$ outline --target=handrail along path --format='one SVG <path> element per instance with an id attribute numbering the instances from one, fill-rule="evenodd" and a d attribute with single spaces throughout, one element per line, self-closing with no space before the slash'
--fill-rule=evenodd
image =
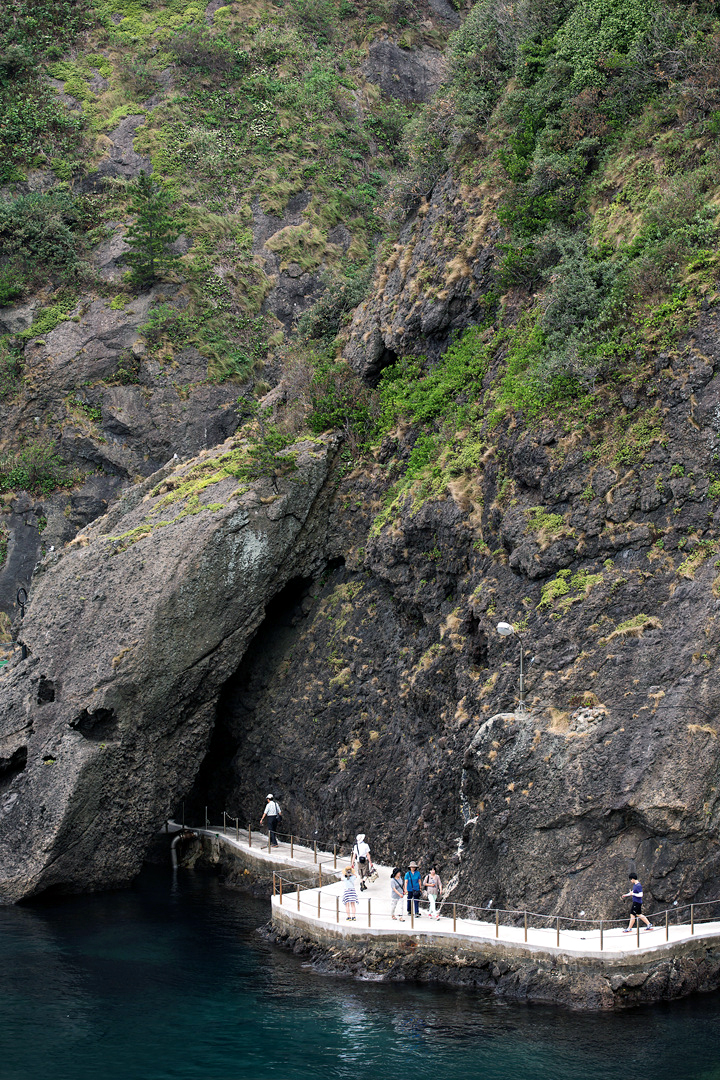
<path id="1" fill-rule="evenodd" d="M 241 829 L 234 818 L 234 826 L 224 822 L 222 827 L 192 828 L 191 832 L 221 839 L 228 847 L 252 856 L 272 874 L 272 914 L 347 936 L 399 937 L 420 932 L 427 938 L 457 936 L 466 948 L 474 943 L 479 949 L 493 942 L 519 949 L 607 959 L 670 951 L 682 942 L 720 937 L 720 900 L 684 905 L 649 914 L 653 929 L 640 928 L 639 921 L 629 934 L 624 932 L 628 919 L 596 920 L 538 913 L 521 909 L 482 908 L 446 900 L 438 902 L 438 919 L 430 919 L 426 901 L 421 903 L 421 916 L 403 910 L 403 922 L 390 918 L 390 868 L 374 863 L 379 875 L 360 896 L 354 923 L 347 921 L 342 898 L 342 865 L 351 857 L 336 844 L 323 847 L 316 841 L 277 832 L 279 847 L 270 848 L 268 835 L 249 827 Z M 304 872 L 301 879 L 290 872 L 293 868 Z"/>

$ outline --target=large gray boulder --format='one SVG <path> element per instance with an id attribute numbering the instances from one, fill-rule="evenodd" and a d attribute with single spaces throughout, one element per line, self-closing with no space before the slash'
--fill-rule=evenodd
<path id="1" fill-rule="evenodd" d="M 149 840 L 191 785 L 213 730 L 218 689 L 236 669 L 270 599 L 294 576 L 313 576 L 324 566 L 325 484 L 334 450 L 333 440 L 308 441 L 295 447 L 297 469 L 284 477 L 241 484 L 234 474 L 248 446 L 237 438 L 173 470 L 167 467 L 129 490 L 115 509 L 89 526 L 63 552 L 46 557 L 33 578 L 30 604 L 19 633 L 29 652 L 27 660 L 15 659 L 0 678 L 0 902 L 13 902 L 51 888 L 84 890 L 114 886 L 129 881 L 140 868 Z"/>

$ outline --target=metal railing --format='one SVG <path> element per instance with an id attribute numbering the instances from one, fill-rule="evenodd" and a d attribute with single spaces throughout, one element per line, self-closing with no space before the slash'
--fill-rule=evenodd
<path id="1" fill-rule="evenodd" d="M 485 929 L 484 938 L 499 939 L 503 930 L 503 940 L 508 940 L 507 930 L 519 932 L 510 936 L 512 941 L 528 943 L 528 931 L 547 933 L 547 940 L 538 941 L 536 932 L 532 944 L 546 944 L 560 949 L 563 934 L 565 947 L 578 947 L 581 941 L 588 943 L 582 947 L 587 951 L 605 951 L 605 935 L 615 930 L 614 938 L 620 937 L 618 932 L 625 929 L 629 918 L 596 920 L 543 914 L 521 909 L 485 909 L 456 902 L 445 901 L 437 906 L 438 915 L 447 923 L 442 929 L 448 929 L 451 918 L 453 934 L 457 932 L 459 923 L 463 932 L 469 923 Z M 278 897 L 281 906 L 289 905 L 299 911 L 303 909 L 317 918 L 340 923 L 342 902 L 340 893 L 322 895 L 322 866 L 317 884 L 291 878 L 277 872 L 273 873 L 273 895 Z M 665 942 L 669 942 L 672 929 L 690 929 L 690 936 L 695 935 L 698 925 L 717 924 L 715 932 L 720 935 L 720 900 L 671 907 L 648 916 L 654 930 L 664 931 Z M 658 943 L 657 936 L 645 938 L 646 927 L 637 920 L 630 933 L 628 943 L 635 943 L 637 948 L 654 946 Z M 372 897 L 357 899 L 355 922 L 372 927 Z M 411 930 L 415 929 L 415 903 L 413 899 L 408 916 Z M 317 889 L 317 895 L 311 900 L 302 900 L 301 892 Z M 378 907 L 376 902 L 375 915 L 385 915 L 387 911 Z M 427 919 L 427 912 L 423 911 L 420 916 Z M 423 906 L 428 901 L 419 901 Z"/>
<path id="2" fill-rule="evenodd" d="M 587 950 L 604 951 L 606 933 L 626 929 L 629 918 L 591 919 L 538 913 L 523 909 L 486 908 L 438 899 L 437 912 L 443 920 L 452 919 L 454 933 L 459 922 L 471 923 L 486 927 L 488 937 L 500 938 L 500 929 L 523 930 L 522 942 L 527 944 L 529 931 L 540 931 L 548 935 L 548 943 L 560 948 L 561 934 L 573 934 L 572 942 L 585 941 Z M 340 895 L 335 896 L 335 906 L 325 904 L 320 892 L 312 902 L 301 901 L 300 894 L 303 890 L 320 889 L 338 877 L 329 875 L 330 865 L 336 872 L 339 859 L 349 859 L 353 844 L 323 844 L 317 839 L 276 831 L 276 836 L 290 847 L 290 858 L 294 858 L 295 844 L 313 852 L 313 863 L 318 873 L 317 884 L 306 879 L 295 880 L 277 872 L 273 872 L 273 895 L 280 897 L 280 902 L 292 892 L 297 910 L 310 905 L 320 918 L 326 909 L 340 923 Z M 696 927 L 717 922 L 720 935 L 720 899 L 671 907 L 652 913 L 645 913 L 656 931 L 664 931 L 665 941 L 670 942 L 671 930 L 689 926 L 691 936 L 696 935 Z M 205 828 L 247 842 L 249 848 L 256 846 L 271 851 L 270 835 L 249 825 L 241 829 L 238 817 L 223 813 L 223 826 L 210 826 L 206 807 Z M 634 940 L 638 949 L 646 939 L 648 947 L 657 944 L 657 936 L 644 939 L 645 927 L 637 920 L 629 935 L 628 944 Z M 362 923 L 371 927 L 372 905 L 369 897 L 363 899 Z M 410 926 L 413 930 L 416 916 L 414 900 L 409 913 Z M 376 915 L 385 914 L 376 907 Z M 323 868 L 327 876 L 323 882 Z"/>
<path id="3" fill-rule="evenodd" d="M 298 835 L 275 830 L 276 838 L 290 847 L 290 859 L 294 858 L 295 846 L 305 847 L 312 852 L 314 865 L 331 855 L 333 862 L 333 868 L 337 869 L 338 859 L 350 858 L 353 843 L 329 844 L 325 845 L 316 838 L 309 838 Z M 266 848 L 269 853 L 272 847 L 269 833 L 259 828 L 253 828 L 251 823 L 241 827 L 239 817 L 223 812 L 223 826 L 213 826 L 210 822 L 206 806 L 205 811 L 205 829 L 233 837 L 238 841 L 247 842 L 248 847 Z"/>

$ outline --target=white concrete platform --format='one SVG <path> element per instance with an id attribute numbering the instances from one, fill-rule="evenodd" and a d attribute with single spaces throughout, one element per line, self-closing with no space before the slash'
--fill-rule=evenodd
<path id="1" fill-rule="evenodd" d="M 360 896 L 355 923 L 347 920 L 342 898 L 344 883 L 339 878 L 350 859 L 300 845 L 284 843 L 268 852 L 266 835 L 253 832 L 252 846 L 248 845 L 247 830 L 237 833 L 230 826 L 225 833 L 221 828 L 193 829 L 197 833 L 218 838 L 231 849 L 236 849 L 271 870 L 280 863 L 285 867 L 277 876 L 283 878 L 282 903 L 279 891 L 272 899 L 272 916 L 303 928 L 350 937 L 400 939 L 405 936 L 422 936 L 427 944 L 435 937 L 446 945 L 448 937 L 454 937 L 464 948 L 502 945 L 523 952 L 603 959 L 628 960 L 649 954 L 656 958 L 686 944 L 716 941 L 720 938 L 720 921 L 696 922 L 692 934 L 690 924 L 669 925 L 667 933 L 664 919 L 652 929 L 623 933 L 623 926 L 616 924 L 603 928 L 602 941 L 599 927 L 583 929 L 560 929 L 559 942 L 554 917 L 548 916 L 548 928 L 528 927 L 526 939 L 524 926 L 496 925 L 494 913 L 488 911 L 488 922 L 461 917 L 462 905 L 458 905 L 454 927 L 451 897 L 439 907 L 440 917 L 437 921 L 428 917 L 428 902 L 421 902 L 421 916 L 413 920 L 404 912 L 404 922 L 390 918 L 390 868 L 374 864 L 379 876 Z M 295 867 L 307 873 L 322 870 L 323 878 L 334 879 L 320 888 L 301 888 L 299 894 L 289 880 Z"/>

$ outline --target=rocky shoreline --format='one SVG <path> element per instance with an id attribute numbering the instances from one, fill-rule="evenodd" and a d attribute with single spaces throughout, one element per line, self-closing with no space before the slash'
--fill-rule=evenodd
<path id="1" fill-rule="evenodd" d="M 424 942 L 419 935 L 397 939 L 349 940 L 339 937 L 323 941 L 296 928 L 269 922 L 261 931 L 264 938 L 306 960 L 316 972 L 352 976 L 361 980 L 436 983 L 482 991 L 507 1001 L 547 1004 L 583 1011 L 610 1011 L 685 997 L 691 994 L 714 991 L 720 987 L 720 945 L 710 947 L 699 941 L 676 950 L 673 956 L 632 962 L 585 960 L 560 956 L 507 955 L 500 956 L 495 949 L 492 954 Z"/>

